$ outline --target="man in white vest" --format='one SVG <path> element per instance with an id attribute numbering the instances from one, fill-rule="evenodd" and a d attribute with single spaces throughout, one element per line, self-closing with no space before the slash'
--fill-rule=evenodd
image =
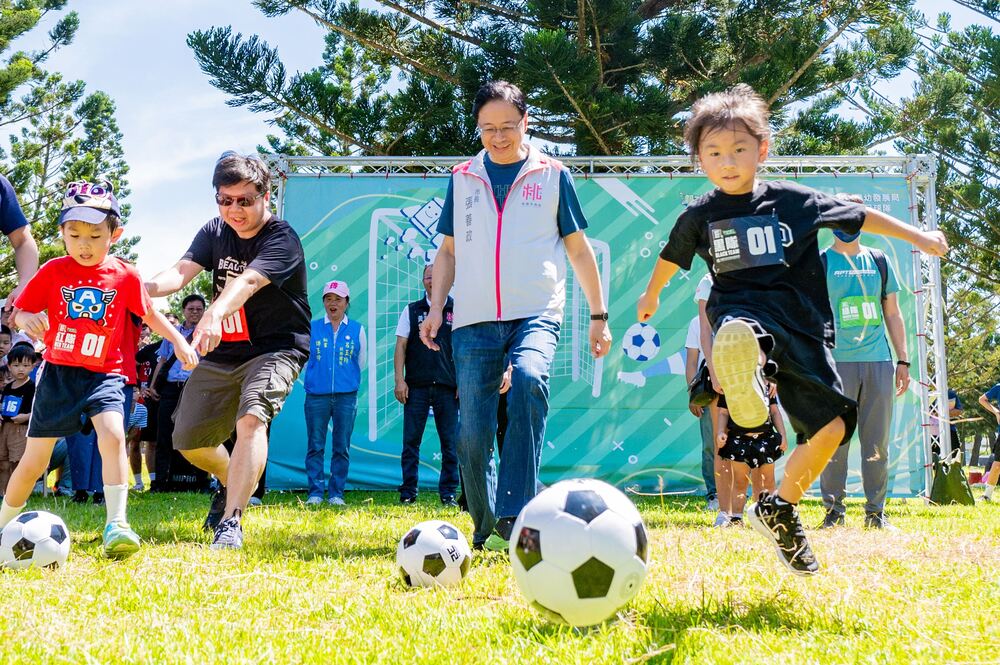
<path id="1" fill-rule="evenodd" d="M 567 257 L 586 297 L 591 313 L 589 343 L 593 356 L 602 357 L 612 344 L 595 255 L 583 231 L 587 226 L 568 170 L 559 162 L 525 142 L 527 123 L 525 96 L 514 84 L 495 80 L 480 87 L 472 107 L 485 149 L 472 159 L 454 167 L 437 230 L 445 236 L 434 263 L 432 305 L 420 329 L 421 340 L 431 349 L 439 350 L 434 340 L 442 322 L 442 311 L 452 286 L 455 290 L 452 340 L 461 412 L 458 443 L 459 459 L 474 527 L 473 547 L 506 552 L 515 517 L 535 494 L 549 400 L 549 371 L 558 341 L 565 302 L 565 274 Z M 498 470 L 493 458 L 499 388 L 508 357 L 514 369 L 508 400 L 509 424 Z"/>

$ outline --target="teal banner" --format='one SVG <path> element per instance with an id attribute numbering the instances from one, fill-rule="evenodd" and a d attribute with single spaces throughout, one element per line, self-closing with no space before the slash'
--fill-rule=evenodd
<path id="1" fill-rule="evenodd" d="M 542 453 L 542 481 L 547 484 L 570 477 L 592 477 L 645 491 L 694 492 L 702 487 L 700 423 L 688 410 L 684 372 L 686 331 L 695 312 L 694 289 L 706 269 L 699 259 L 689 273 L 680 273 L 663 292 L 660 309 L 647 328 L 636 325 L 634 309 L 662 246 L 684 204 L 712 187 L 702 176 L 655 177 L 579 176 L 575 178 L 609 306 L 615 345 L 608 357 L 596 361 L 587 353 L 588 308 L 582 293 L 568 270 L 566 315 L 551 377 L 551 406 Z M 310 299 L 315 319 L 322 315 L 321 289 L 331 278 L 347 281 L 352 295 L 348 316 L 366 325 L 370 360 L 362 378 L 358 414 L 352 439 L 349 487 L 395 489 L 399 483 L 403 409 L 393 396 L 393 353 L 396 327 L 403 307 L 422 296 L 421 269 L 434 258 L 440 239 L 435 230 L 448 177 L 331 175 L 290 175 L 284 186 L 282 214 L 301 236 L 308 266 Z M 890 451 L 890 495 L 910 496 L 924 489 L 923 450 L 916 366 L 910 390 L 895 402 Z M 267 482 L 273 488 L 305 488 L 306 433 L 303 416 L 304 389 L 296 387 L 274 424 Z M 868 205 L 909 220 L 909 188 L 905 177 L 823 175 L 798 178 L 802 183 L 830 193 L 846 192 L 862 195 Z M 901 282 L 900 304 L 907 324 L 911 356 L 915 354 L 915 276 L 910 246 L 865 234 L 861 242 L 885 250 Z M 430 418 L 421 451 L 421 486 L 436 487 L 440 458 L 438 438 Z M 856 444 L 852 446 L 849 492 L 860 492 L 860 463 Z M 832 243 L 831 233 L 821 233 L 821 247 Z"/>

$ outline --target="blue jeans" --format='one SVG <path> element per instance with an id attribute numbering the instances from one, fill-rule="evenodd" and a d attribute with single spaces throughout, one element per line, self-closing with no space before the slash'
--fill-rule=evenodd
<path id="1" fill-rule="evenodd" d="M 442 459 L 438 490 L 441 499 L 454 498 L 459 481 L 457 450 L 457 432 L 459 417 L 459 404 L 454 386 L 432 385 L 420 387 L 411 387 L 404 407 L 403 442 L 401 457 L 402 483 L 399 489 L 402 498 L 416 497 L 418 490 L 419 451 L 430 408 L 433 408 L 435 423 L 439 435 Z"/>
<path id="2" fill-rule="evenodd" d="M 714 438 L 710 407 L 705 406 L 699 423 L 702 442 L 702 473 L 706 488 L 706 495 L 710 498 L 717 494 L 715 471 L 716 443 Z"/>
<path id="3" fill-rule="evenodd" d="M 309 486 L 309 496 L 323 497 L 324 487 L 324 458 L 326 435 L 328 428 L 332 433 L 329 483 L 327 489 L 330 498 L 338 497 L 342 499 L 348 474 L 350 442 L 357 412 L 357 392 L 319 395 L 307 394 L 304 407 L 307 431 L 308 445 L 305 463 Z"/>
<path id="4" fill-rule="evenodd" d="M 560 324 L 554 320 L 536 317 L 509 321 L 484 322 L 462 327 L 453 331 L 452 341 L 461 409 L 458 448 L 470 514 L 474 525 L 473 542 L 482 544 L 490 534 L 498 518 L 515 517 L 535 494 L 549 400 L 549 373 L 559 336 Z M 508 425 L 498 473 L 493 454 L 497 423 L 498 390 L 508 357 L 514 368 L 511 388 L 508 394 Z"/>

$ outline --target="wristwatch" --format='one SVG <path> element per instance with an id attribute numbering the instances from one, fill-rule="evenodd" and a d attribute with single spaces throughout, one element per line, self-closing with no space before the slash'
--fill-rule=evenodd
<path id="1" fill-rule="evenodd" d="M 591 314 L 590 317 L 591 321 L 605 321 L 605 322 L 609 320 L 609 314 L 606 312 L 599 314 Z"/>
<path id="2" fill-rule="evenodd" d="M 897 366 L 902 365 L 902 366 L 911 367 L 911 363 L 909 361 L 901 360 L 897 360 Z"/>

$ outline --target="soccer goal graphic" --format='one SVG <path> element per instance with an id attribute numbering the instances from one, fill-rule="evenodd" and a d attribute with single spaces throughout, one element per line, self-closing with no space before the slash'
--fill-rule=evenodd
<path id="1" fill-rule="evenodd" d="M 375 441 L 402 418 L 403 408 L 395 399 L 393 360 L 396 328 L 403 308 L 423 295 L 422 270 L 434 260 L 441 239 L 436 230 L 443 200 L 434 198 L 423 204 L 405 208 L 382 208 L 372 211 L 369 236 L 368 343 L 368 361 L 369 441 Z M 566 279 L 566 304 L 560 340 L 550 373 L 551 378 L 568 377 L 574 382 L 582 380 L 589 384 L 593 396 L 599 396 L 602 388 L 603 359 L 594 360 L 589 351 L 589 307 L 571 268 L 567 264 Z M 605 302 L 610 302 L 610 248 L 606 242 L 590 239 L 597 261 Z"/>

